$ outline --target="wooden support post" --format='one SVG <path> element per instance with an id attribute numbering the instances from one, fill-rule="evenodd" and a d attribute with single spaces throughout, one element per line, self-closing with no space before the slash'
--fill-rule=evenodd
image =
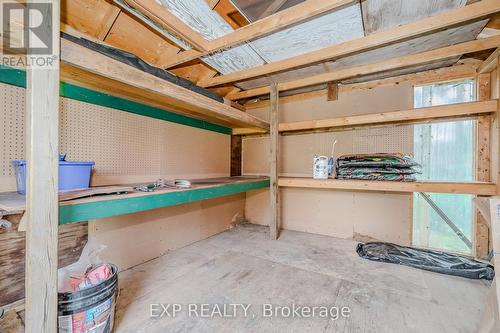
<path id="1" fill-rule="evenodd" d="M 339 90 L 338 83 L 334 82 L 332 82 L 328 84 L 327 101 L 334 101 L 338 100 L 338 94 Z"/>
<path id="2" fill-rule="evenodd" d="M 476 181 L 488 182 L 491 180 L 490 173 L 490 166 L 491 162 L 490 153 L 490 137 L 491 115 L 483 115 L 478 118 L 476 130 L 477 131 L 476 152 Z M 473 252 L 474 256 L 478 258 L 484 258 L 488 255 L 489 249 L 489 228 L 482 214 L 476 209 L 473 224 L 474 245 Z M 476 79 L 477 101 L 483 101 L 491 99 L 491 75 L 487 73 L 485 74 L 479 74 Z"/>
<path id="3" fill-rule="evenodd" d="M 235 176 L 241 176 L 242 174 L 242 136 L 238 135 L 232 135 L 231 138 L 231 161 L 230 174 L 232 177 Z"/>
<path id="4" fill-rule="evenodd" d="M 497 188 L 497 195 L 500 195 L 500 54 L 497 59 L 496 80 L 496 96 L 499 101 L 499 106 L 496 115 L 496 141 L 494 145 L 493 144 L 494 149 L 493 153 L 496 157 L 496 169 L 491 172 L 495 172 L 495 177 L 492 179 L 496 180 Z"/>
<path id="5" fill-rule="evenodd" d="M 51 55 L 32 55 L 38 57 L 51 58 L 53 62 L 51 67 L 28 67 L 27 72 L 26 106 L 27 160 L 28 168 L 26 201 L 27 207 L 26 254 L 26 280 L 25 284 L 26 292 L 26 332 L 57 333 L 57 269 L 58 229 L 58 192 L 59 84 L 59 47 L 60 1 L 53 0 L 47 2 L 52 5 L 42 12 L 44 19 L 41 27 L 46 33 L 51 35 L 53 41 Z M 38 23 L 34 23 L 29 25 L 37 27 Z"/>
<path id="6" fill-rule="evenodd" d="M 279 112 L 278 114 L 279 106 L 279 92 L 277 83 L 272 83 L 270 91 L 270 198 L 271 202 L 270 207 L 271 211 L 270 230 L 270 239 L 275 240 L 279 237 L 280 219 L 280 203 L 278 182 L 279 162 Z"/>

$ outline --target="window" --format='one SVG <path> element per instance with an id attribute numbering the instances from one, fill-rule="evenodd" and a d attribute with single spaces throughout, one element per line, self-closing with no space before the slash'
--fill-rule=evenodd
<path id="1" fill-rule="evenodd" d="M 419 180 L 446 181 L 473 181 L 475 177 L 475 134 L 476 122 L 472 120 L 467 120 L 418 125 L 414 125 L 414 151 L 415 159 L 422 164 L 422 174 L 417 176 Z M 413 208 L 413 245 L 448 250 L 470 254 L 472 250 L 464 239 L 459 237 L 455 231 L 450 226 L 449 222 L 455 225 L 470 242 L 472 238 L 473 212 L 472 195 L 438 194 L 428 194 L 427 198 L 419 193 L 415 193 Z M 473 80 L 467 80 L 458 82 L 421 86 L 415 87 L 414 104 L 415 108 L 475 101 L 475 84 Z M 432 207 L 433 202 L 436 207 Z"/>

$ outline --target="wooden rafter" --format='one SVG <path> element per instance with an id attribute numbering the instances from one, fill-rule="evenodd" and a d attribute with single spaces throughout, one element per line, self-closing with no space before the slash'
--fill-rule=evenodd
<path id="1" fill-rule="evenodd" d="M 170 32 L 176 35 L 184 40 L 194 47 L 197 50 L 203 52 L 207 50 L 207 45 L 208 41 L 198 33 L 157 2 L 153 0 L 125 0 L 131 7 L 140 12 L 158 24 L 162 26 Z"/>
<path id="2" fill-rule="evenodd" d="M 222 49 L 232 47 L 250 40 L 265 36 L 294 24 L 301 22 L 316 16 L 341 7 L 358 2 L 360 0 L 309 0 L 302 3 L 252 23 L 224 36 L 206 42 L 204 46 L 205 52 L 195 52 L 188 50 L 182 52 L 168 63 L 164 63 L 164 68 L 172 67 L 193 60 Z M 151 0 L 126 0 L 131 6 L 138 10 L 151 19 L 167 28 L 167 22 L 162 22 L 162 14 L 166 20 L 170 13 L 164 15 L 163 12 L 168 12 L 165 8 Z"/>
<path id="3" fill-rule="evenodd" d="M 498 61 L 497 61 L 500 54 L 500 48 L 497 48 L 483 63 L 479 66 L 478 71 L 479 74 L 486 73 L 493 71 L 497 66 Z"/>
<path id="4" fill-rule="evenodd" d="M 437 49 L 378 62 L 330 72 L 290 81 L 279 83 L 279 87 L 280 91 L 290 90 L 325 83 L 332 81 L 337 81 L 364 75 L 388 71 L 408 67 L 426 64 L 463 55 L 472 52 L 486 50 L 500 46 L 500 36 L 496 36 L 484 39 L 471 41 Z M 253 97 L 267 94 L 270 92 L 269 87 L 261 87 L 228 95 L 227 98 L 235 100 Z"/>
<path id="5" fill-rule="evenodd" d="M 254 39 L 259 38 L 280 30 L 294 24 L 301 22 L 330 11 L 358 2 L 357 0 L 309 0 L 297 5 L 296 5 L 243 27 L 231 33 L 213 40 L 208 43 L 208 48 L 209 52 L 213 52 L 225 48 L 231 47 Z"/>
<path id="6" fill-rule="evenodd" d="M 415 85 L 419 85 L 472 78 L 476 77 L 478 65 L 481 63 L 480 60 L 470 59 L 464 59 L 462 63 L 453 66 L 429 70 L 421 72 L 401 75 L 384 79 L 380 79 L 359 83 L 355 83 L 339 85 L 339 93 L 346 93 L 354 91 L 367 90 L 373 89 L 378 87 L 398 85 L 405 83 Z M 282 97 L 280 99 L 280 103 L 287 103 L 301 101 L 308 99 L 320 97 L 326 97 L 328 92 L 327 89 L 323 89 Z M 245 103 L 246 110 L 267 107 L 269 106 L 269 100 L 253 100 Z"/>
<path id="7" fill-rule="evenodd" d="M 371 35 L 328 47 L 322 49 L 268 64 L 228 74 L 222 75 L 200 83 L 203 87 L 210 87 L 222 84 L 241 81 L 253 78 L 309 65 L 345 56 L 394 43 L 410 38 L 412 38 L 466 22 L 484 17 L 500 11 L 500 7 L 497 0 L 482 0 L 482 1 L 460 8 L 448 11 L 414 22 L 372 34 Z"/>

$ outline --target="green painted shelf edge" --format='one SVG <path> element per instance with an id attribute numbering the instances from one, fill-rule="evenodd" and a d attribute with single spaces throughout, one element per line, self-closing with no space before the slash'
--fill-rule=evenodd
<path id="1" fill-rule="evenodd" d="M 197 201 L 220 197 L 270 187 L 270 179 L 268 179 L 254 181 L 220 185 L 211 187 L 154 194 L 135 197 L 128 197 L 70 205 L 63 205 L 59 207 L 59 224 L 66 224 L 121 215 L 187 203 Z"/>
<path id="2" fill-rule="evenodd" d="M 109 95 L 92 90 L 67 83 L 61 81 L 60 88 L 60 96 L 92 104 L 98 105 L 131 113 L 161 120 L 193 127 L 211 131 L 229 135 L 233 132 L 231 129 L 226 127 L 175 113 L 129 100 Z M 0 82 L 11 85 L 24 88 L 26 87 L 26 75 L 25 71 L 2 65 L 0 65 Z"/>

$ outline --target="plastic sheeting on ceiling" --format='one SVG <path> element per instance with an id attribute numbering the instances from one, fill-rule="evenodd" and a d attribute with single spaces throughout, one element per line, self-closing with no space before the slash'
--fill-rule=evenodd
<path id="1" fill-rule="evenodd" d="M 468 0 L 364 0 L 361 6 L 357 4 L 334 11 L 250 42 L 203 57 L 202 60 L 223 74 L 229 73 L 288 58 L 358 38 L 371 33 L 407 23 L 445 11 L 464 6 Z M 487 21 L 481 21 L 450 29 L 359 54 L 324 63 L 287 72 L 238 83 L 237 85 L 245 90 L 267 85 L 272 81 L 285 81 L 377 61 L 389 57 L 412 54 L 475 39 Z M 219 16 L 219 14 L 211 9 L 205 0 L 156 0 L 193 29 L 209 40 L 223 36 L 235 30 Z M 452 64 L 460 58 L 455 58 L 445 62 Z M 429 68 L 433 68 L 435 64 L 429 64 Z M 412 72 L 412 68 L 405 71 Z"/>
<path id="2" fill-rule="evenodd" d="M 364 36 L 363 26 L 360 5 L 356 4 L 327 14 L 248 43 L 215 53 L 202 58 L 202 60 L 223 74 L 254 67 L 270 62 L 301 54 L 352 39 Z M 156 0 L 194 30 L 210 40 L 226 35 L 234 30 L 219 14 L 211 9 L 205 0 L 193 0 L 189 1 L 175 0 Z"/>
<path id="3" fill-rule="evenodd" d="M 188 1 L 176 0 L 158 0 L 162 5 L 194 30 L 202 35 L 206 39 L 211 40 L 225 35 L 235 30 L 216 12 L 213 11 L 205 0 L 192 0 Z M 261 65 L 265 63 L 263 59 L 247 44 L 245 44 L 235 47 L 215 53 L 209 56 L 202 57 L 202 60 L 223 74 L 224 74 Z"/>

